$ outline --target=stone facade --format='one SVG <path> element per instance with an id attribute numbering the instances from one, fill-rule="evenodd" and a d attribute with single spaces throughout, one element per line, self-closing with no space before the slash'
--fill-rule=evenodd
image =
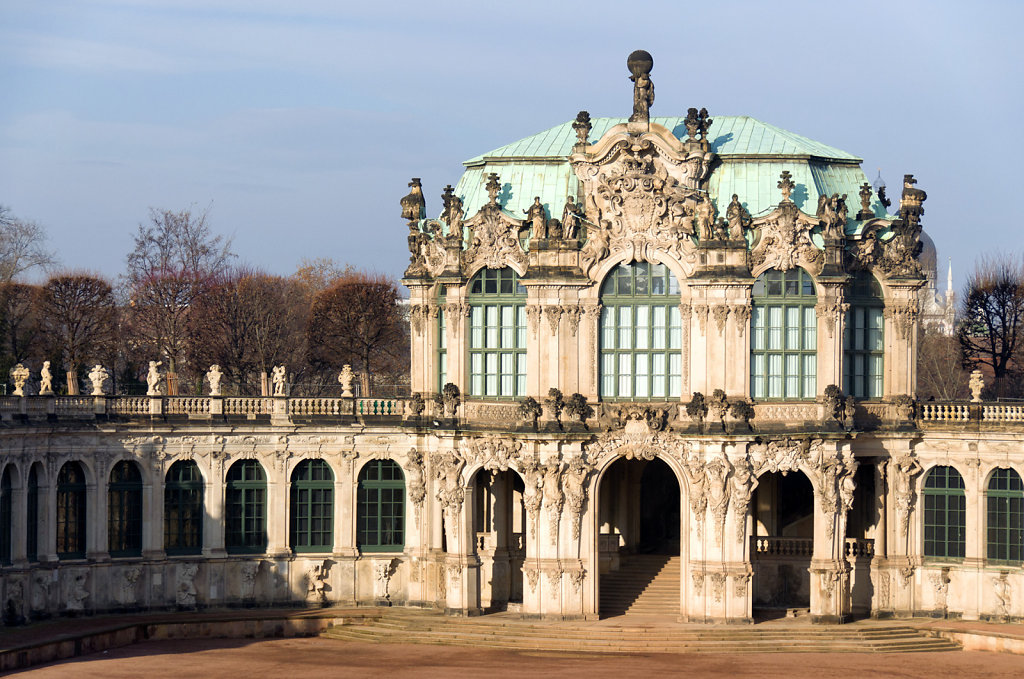
<path id="1" fill-rule="evenodd" d="M 531 617 L 566 619 L 600 616 L 602 574 L 629 568 L 630 557 L 645 550 L 679 556 L 679 617 L 692 622 L 751 622 L 761 611 L 806 608 L 815 621 L 922 614 L 1003 620 L 1024 618 L 1019 513 L 1008 510 L 994 550 L 988 523 L 1004 497 L 1011 507 L 1024 466 L 1024 407 L 981 403 L 915 403 L 919 292 L 926 280 L 919 261 L 923 193 L 908 174 L 895 217 L 871 191 L 854 156 L 805 140 L 761 151 L 740 143 L 756 120 L 733 118 L 717 124 L 704 109 L 677 119 L 651 118 L 653 60 L 639 52 L 630 56 L 635 111 L 628 121 L 593 120 L 584 112 L 546 137 L 565 139 L 530 157 L 523 142 L 469 161 L 463 181 L 445 191 L 441 219 L 428 219 L 419 179 L 401 203 L 410 247 L 411 398 L 399 400 L 270 397 L 168 397 L 153 383 L 148 397 L 82 396 L 33 396 L 0 398 L 0 476 L 4 481 L 0 528 L 8 531 L 0 587 L 6 622 L 65 613 L 233 606 L 354 604 L 420 606 L 466 615 L 509 609 Z M 176 548 L 181 507 L 168 498 L 201 487 L 201 525 L 187 554 Z M 319 510 L 299 496 L 309 461 L 318 462 Z M 194 487 L 171 480 L 172 466 L 183 461 L 198 473 Z M 319 538 L 306 544 L 296 537 L 325 505 Z M 853 346 L 858 332 L 871 339 L 872 351 Z M 847 206 L 848 195 L 860 195 L 860 211 Z M 232 550 L 241 535 L 256 539 Z"/>

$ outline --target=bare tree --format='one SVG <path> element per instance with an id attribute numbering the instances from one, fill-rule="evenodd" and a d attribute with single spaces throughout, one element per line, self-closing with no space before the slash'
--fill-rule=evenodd
<path id="1" fill-rule="evenodd" d="M 921 400 L 954 400 L 965 397 L 967 393 L 968 376 L 962 365 L 960 345 L 956 337 L 931 330 L 926 330 L 919 335 L 917 366 L 918 381 L 917 394 Z"/>
<path id="2" fill-rule="evenodd" d="M 1007 380 L 1019 367 L 1014 359 L 1020 349 L 1024 319 L 1024 260 L 1018 257 L 1002 254 L 985 256 L 976 265 L 966 284 L 962 299 L 957 334 L 965 367 L 974 368 L 985 367 L 991 371 L 995 381 L 994 390 L 995 396 L 1012 396 L 1005 391 L 1009 384 L 1018 380 Z"/>
<path id="3" fill-rule="evenodd" d="M 369 396 L 373 376 L 379 374 L 395 377 L 407 370 L 409 351 L 409 335 L 407 318 L 401 305 L 397 282 L 383 275 L 353 272 L 338 279 L 314 298 L 308 328 L 308 339 L 311 363 L 316 367 L 336 369 L 347 363 L 360 373 L 362 393 Z"/>
<path id="4" fill-rule="evenodd" d="M 224 273 L 233 257 L 230 240 L 212 233 L 207 222 L 207 211 L 195 214 L 190 210 L 175 211 L 151 209 L 149 224 L 139 224 L 134 247 L 127 259 L 126 287 L 130 312 L 129 326 L 140 348 L 168 360 L 168 393 L 177 394 L 178 361 L 187 355 L 192 338 L 189 333 L 189 314 L 194 302 L 214 278 Z"/>
<path id="5" fill-rule="evenodd" d="M 42 226 L 34 222 L 21 219 L 14 216 L 8 207 L 0 205 L 0 284 L 12 282 L 21 275 L 36 268 L 47 269 L 55 263 L 53 253 L 46 248 L 46 233 Z"/>
<path id="6" fill-rule="evenodd" d="M 68 272 L 51 276 L 43 287 L 40 299 L 40 314 L 47 338 L 52 344 L 53 351 L 61 356 L 67 375 L 68 394 L 78 394 L 77 370 L 91 360 L 103 359 L 117 338 L 117 308 L 111 285 L 100 277 L 92 274 L 76 272 Z"/>
<path id="7" fill-rule="evenodd" d="M 11 367 L 17 363 L 42 357 L 46 351 L 40 344 L 39 297 L 41 293 L 41 286 L 10 282 L 12 283 L 0 284 L 0 314 L 2 333 L 0 340 L 0 374 L 6 375 Z"/>
<path id="8" fill-rule="evenodd" d="M 196 301 L 190 317 L 193 332 L 205 339 L 195 345 L 195 362 L 200 365 L 219 364 L 230 382 L 244 392 L 262 384 L 261 376 L 267 374 L 274 365 L 284 364 L 293 370 L 302 371 L 305 359 L 305 329 L 308 312 L 308 301 L 299 283 L 290 278 L 285 278 L 246 268 L 237 268 L 216 279 Z"/>

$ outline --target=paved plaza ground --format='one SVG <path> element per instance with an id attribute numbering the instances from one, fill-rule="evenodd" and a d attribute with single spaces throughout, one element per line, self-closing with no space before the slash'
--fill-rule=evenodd
<path id="1" fill-rule="evenodd" d="M 254 678 L 265 676 L 429 678 L 449 679 L 462 673 L 489 678 L 529 676 L 534 677 L 584 678 L 683 675 L 705 678 L 748 676 L 761 678 L 810 679 L 848 678 L 856 675 L 910 679 L 954 676 L 958 679 L 1024 677 L 1024 656 L 979 652 L 880 654 L 765 654 L 731 655 L 694 654 L 610 655 L 549 654 L 441 646 L 354 643 L 322 638 L 261 640 L 196 640 L 149 642 L 33 668 L 17 675 L 29 679 L 86 679 L 228 677 Z"/>

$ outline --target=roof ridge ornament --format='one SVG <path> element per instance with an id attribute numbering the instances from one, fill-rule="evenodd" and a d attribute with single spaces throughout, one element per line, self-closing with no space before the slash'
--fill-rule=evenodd
<path id="1" fill-rule="evenodd" d="M 874 212 L 870 209 L 870 204 L 873 191 L 871 185 L 865 181 L 861 186 L 859 192 L 861 203 L 861 209 L 857 216 L 857 220 L 866 220 L 874 218 Z"/>
<path id="2" fill-rule="evenodd" d="M 577 136 L 577 146 L 586 146 L 588 142 L 588 137 L 592 127 L 589 112 L 585 110 L 581 110 L 577 115 L 576 119 L 572 126 Z"/>
<path id="3" fill-rule="evenodd" d="M 784 202 L 792 202 L 790 196 L 795 186 L 790 171 L 784 170 L 780 175 L 780 179 L 777 186 L 782 192 Z"/>
<path id="4" fill-rule="evenodd" d="M 426 218 L 426 206 L 421 184 L 421 178 L 412 178 L 408 185 L 411 188 L 410 193 L 403 197 L 400 201 L 402 209 L 402 218 L 410 222 L 417 221 Z"/>
<path id="5" fill-rule="evenodd" d="M 499 181 L 499 177 L 497 173 L 492 172 L 487 175 L 487 181 L 485 187 L 488 193 L 489 199 L 488 205 L 499 207 L 497 199 L 501 191 L 501 186 Z"/>
<path id="6" fill-rule="evenodd" d="M 629 117 L 629 122 L 638 122 L 649 123 L 650 115 L 650 109 L 654 101 L 654 86 L 649 74 L 653 68 L 653 57 L 646 50 L 636 50 L 630 54 L 627 60 L 627 67 L 631 73 L 630 80 L 634 83 L 633 104 L 633 114 Z"/>

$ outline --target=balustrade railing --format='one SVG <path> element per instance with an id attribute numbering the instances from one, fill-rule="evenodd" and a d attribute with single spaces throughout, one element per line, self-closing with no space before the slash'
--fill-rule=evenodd
<path id="1" fill-rule="evenodd" d="M 403 402 L 397 399 L 385 399 L 361 398 L 356 400 L 356 414 L 360 416 L 391 416 L 402 415 L 404 410 L 404 406 Z"/>
<path id="2" fill-rule="evenodd" d="M 989 422 L 1024 422 L 1024 404 L 995 404 L 982 406 L 982 420 Z"/>
<path id="3" fill-rule="evenodd" d="M 795 538 L 768 536 L 752 537 L 752 544 L 751 553 L 759 557 L 811 557 L 813 553 L 813 538 Z"/>
<path id="4" fill-rule="evenodd" d="M 206 397 L 167 397 L 165 401 L 165 413 L 175 415 L 202 415 L 210 413 L 210 398 Z"/>
<path id="5" fill-rule="evenodd" d="M 73 417 L 94 416 L 94 397 L 88 396 L 59 396 L 55 398 L 54 408 L 55 414 L 59 417 Z"/>
<path id="6" fill-rule="evenodd" d="M 338 416 L 350 413 L 347 407 L 348 399 L 336 398 L 293 398 L 288 400 L 288 411 L 290 415 L 309 416 Z"/>
<path id="7" fill-rule="evenodd" d="M 921 420 L 927 422 L 964 422 L 970 420 L 970 405 L 966 403 L 954 403 L 926 402 L 921 404 Z"/>
<path id="8" fill-rule="evenodd" d="M 240 415 L 251 416 L 267 414 L 272 413 L 272 400 L 261 397 L 230 397 L 224 399 L 223 408 L 225 415 Z"/>
<path id="9" fill-rule="evenodd" d="M 874 540 L 870 539 L 864 539 L 846 538 L 844 548 L 844 554 L 847 558 L 860 557 L 874 557 Z"/>
<path id="10" fill-rule="evenodd" d="M 126 416 L 141 415 L 147 415 L 151 413 L 150 404 L 151 398 L 144 396 L 126 396 L 109 400 L 109 411 L 115 414 Z"/>

